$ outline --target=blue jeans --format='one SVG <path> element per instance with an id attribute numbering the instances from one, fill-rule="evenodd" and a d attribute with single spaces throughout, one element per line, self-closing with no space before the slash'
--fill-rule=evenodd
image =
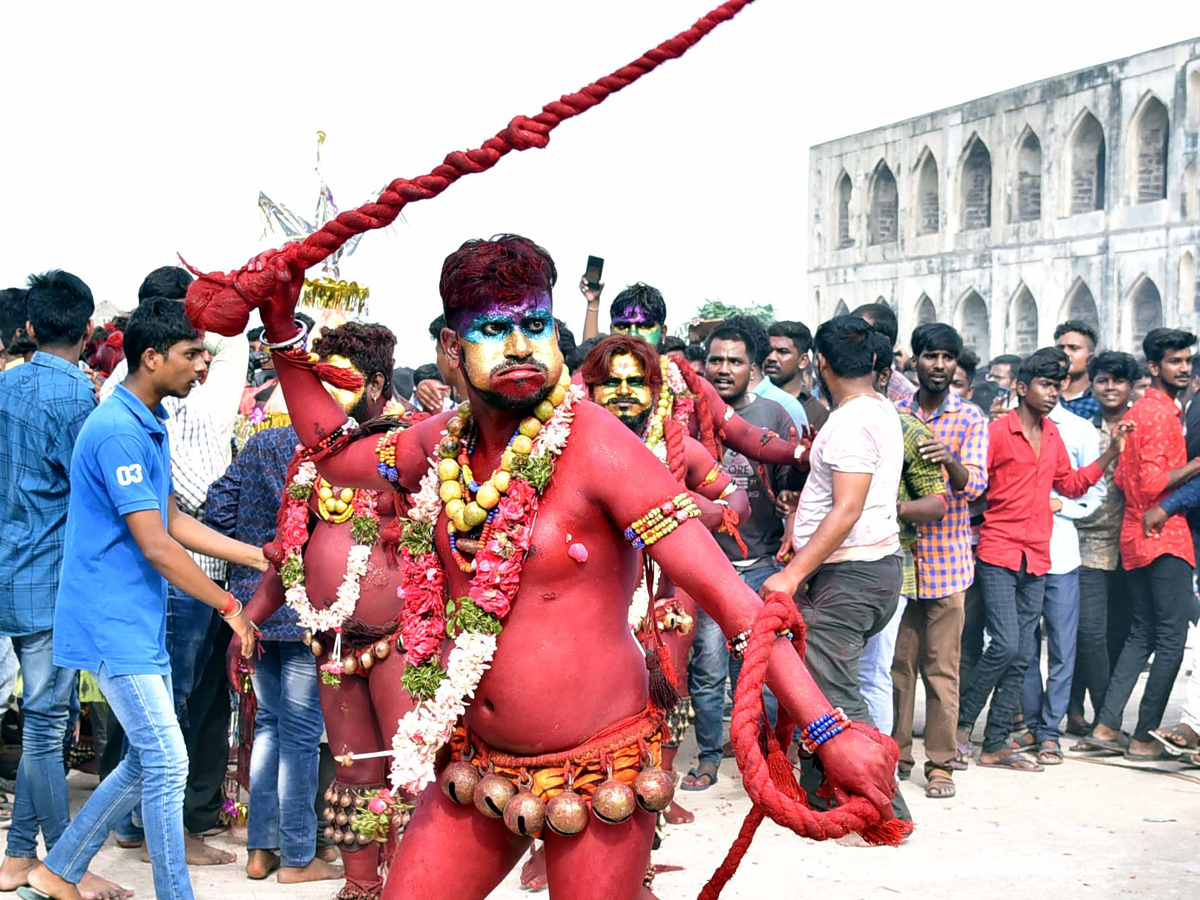
<path id="1" fill-rule="evenodd" d="M 37 834 L 40 827 L 48 849 L 54 847 L 68 826 L 69 818 L 68 797 L 64 766 L 64 742 L 68 727 L 70 703 L 75 691 L 77 671 L 54 666 L 52 630 L 47 630 L 29 635 L 13 637 L 12 642 L 20 663 L 24 678 L 22 752 L 18 769 L 14 805 L 6 852 L 9 857 L 32 859 L 37 857 Z"/>
<path id="2" fill-rule="evenodd" d="M 757 566 L 748 570 L 738 570 L 740 577 L 756 594 L 768 578 L 781 571 L 782 567 L 775 563 L 772 558 L 771 564 Z M 763 688 L 764 709 L 772 726 L 777 721 L 778 709 L 777 699 L 768 687 Z M 731 693 L 735 693 L 743 661 L 731 657 L 729 663 L 729 671 L 731 683 L 730 688 Z"/>
<path id="3" fill-rule="evenodd" d="M 127 754 L 115 770 L 97 788 L 44 861 L 47 868 L 68 882 L 78 884 L 108 835 L 131 810 L 141 804 L 157 899 L 162 900 L 192 900 L 193 894 L 184 855 L 183 798 L 188 771 L 187 752 L 174 710 L 170 675 L 110 675 L 102 665 L 98 678 L 100 687 L 123 728 L 130 746 Z"/>
<path id="4" fill-rule="evenodd" d="M 892 670 L 900 625 L 908 600 L 902 595 L 895 611 L 884 629 L 867 640 L 859 665 L 859 683 L 862 694 L 877 729 L 884 735 L 892 735 L 894 722 L 894 707 Z"/>
<path id="5" fill-rule="evenodd" d="M 324 725 L 319 699 L 316 661 L 308 648 L 299 642 L 262 641 L 252 681 L 258 703 L 250 768 L 250 794 L 247 849 L 279 850 L 284 867 L 304 867 L 314 858 L 317 822 L 314 800 L 318 787 L 319 745 Z"/>
<path id="6" fill-rule="evenodd" d="M 719 766 L 722 758 L 722 720 L 726 683 L 729 673 L 729 657 L 725 636 L 715 621 L 701 608 L 697 608 L 691 659 L 688 672 L 689 688 L 695 715 L 694 724 L 700 764 Z"/>
<path id="7" fill-rule="evenodd" d="M 1034 651 L 1029 663 L 1022 691 L 1022 706 L 1025 723 L 1038 741 L 1057 741 L 1060 736 L 1059 726 L 1068 709 L 1075 664 L 1080 612 L 1080 591 L 1078 569 L 1066 574 L 1050 574 L 1046 575 L 1043 605 L 1044 632 L 1048 647 L 1048 674 L 1043 688 L 1040 660 L 1041 638 L 1035 635 Z"/>

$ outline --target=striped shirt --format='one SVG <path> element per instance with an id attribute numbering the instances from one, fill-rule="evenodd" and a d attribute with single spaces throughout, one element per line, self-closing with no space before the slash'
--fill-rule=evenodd
<path id="1" fill-rule="evenodd" d="M 928 426 L 936 439 L 955 455 L 968 472 L 968 481 L 961 492 L 948 485 L 946 515 L 940 522 L 920 524 L 916 556 L 918 579 L 918 597 L 926 599 L 936 599 L 965 591 L 974 581 L 974 559 L 972 555 L 969 504 L 983 495 L 987 485 L 988 424 L 985 416 L 979 408 L 950 391 L 940 407 L 927 418 L 922 413 L 916 396 L 896 402 L 898 410 L 911 414 Z"/>
<path id="2" fill-rule="evenodd" d="M 942 467 L 924 459 L 919 450 L 921 443 L 934 438 L 928 427 L 911 414 L 901 412 L 900 416 L 904 445 L 904 461 L 899 496 L 900 501 L 918 500 L 928 496 L 941 495 L 944 503 L 947 499 L 948 484 Z M 904 552 L 904 562 L 901 595 L 912 598 L 917 593 L 914 550 L 918 537 L 917 526 L 899 519 L 900 542 Z"/>

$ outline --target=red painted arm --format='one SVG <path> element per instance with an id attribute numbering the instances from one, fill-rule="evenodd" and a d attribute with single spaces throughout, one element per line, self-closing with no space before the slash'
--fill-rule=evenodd
<path id="1" fill-rule="evenodd" d="M 720 471 L 715 481 L 705 484 L 703 482 L 718 464 L 699 442 L 692 438 L 686 436 L 685 443 L 687 454 L 687 486 L 694 496 L 699 496 L 697 503 L 719 500 L 733 481 L 727 472 Z M 748 497 L 745 491 L 735 485 L 735 489 L 723 498 L 740 521 L 744 521 L 750 514 Z M 714 504 L 716 515 L 715 524 L 710 525 L 707 521 L 701 520 L 712 530 L 722 525 L 723 515 L 720 507 Z M 707 507 L 701 505 L 702 510 Z"/>
<path id="2" fill-rule="evenodd" d="M 706 380 L 699 380 L 713 420 L 713 427 L 721 436 L 726 445 L 749 458 L 765 464 L 791 467 L 797 464 L 794 457 L 795 445 L 778 437 L 769 438 L 767 431 L 751 424 L 739 416 L 727 406 L 711 383 Z"/>
<path id="3" fill-rule="evenodd" d="M 285 601 L 284 589 L 278 573 L 272 568 L 265 573 L 251 599 L 245 606 L 245 610 L 252 622 L 262 623 L 282 607 Z"/>

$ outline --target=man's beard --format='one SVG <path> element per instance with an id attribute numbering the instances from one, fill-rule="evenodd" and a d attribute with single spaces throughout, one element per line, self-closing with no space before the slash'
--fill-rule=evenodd
<path id="1" fill-rule="evenodd" d="M 371 418 L 368 399 L 365 391 L 362 395 L 351 409 L 347 411 L 347 415 L 358 423 L 361 424 Z"/>
<path id="2" fill-rule="evenodd" d="M 651 413 L 650 407 L 644 407 L 641 412 L 633 416 L 616 413 L 617 418 L 632 431 L 640 436 Z"/>
<path id="3" fill-rule="evenodd" d="M 480 398 L 487 406 L 506 411 L 523 411 L 531 409 L 547 399 L 555 386 L 550 380 L 547 367 L 538 361 L 531 361 L 524 364 L 539 369 L 547 378 L 542 387 L 532 394 L 521 397 L 513 397 L 503 393 L 482 388 L 473 381 L 466 367 L 462 369 L 464 376 L 468 383 L 478 394 Z M 512 366 L 501 366 L 492 370 L 489 375 L 494 377 Z"/>

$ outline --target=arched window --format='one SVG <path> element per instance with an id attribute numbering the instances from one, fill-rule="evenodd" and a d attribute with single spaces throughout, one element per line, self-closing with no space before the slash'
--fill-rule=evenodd
<path id="1" fill-rule="evenodd" d="M 843 171 L 838 181 L 836 190 L 837 206 L 837 248 L 840 249 L 852 246 L 854 242 L 851 236 L 850 215 L 850 205 L 852 194 L 852 187 L 849 175 Z"/>
<path id="2" fill-rule="evenodd" d="M 1163 322 L 1163 312 L 1160 292 L 1152 280 L 1145 276 L 1141 276 L 1132 291 L 1130 305 L 1132 341 L 1135 352 L 1141 352 L 1144 338 L 1149 331 L 1162 326 Z"/>
<path id="3" fill-rule="evenodd" d="M 1157 201 L 1165 198 L 1167 189 L 1167 150 L 1169 121 L 1166 107 L 1156 98 L 1151 95 L 1146 98 L 1135 117 L 1133 130 L 1135 175 L 1132 194 L 1138 204 Z"/>
<path id="4" fill-rule="evenodd" d="M 962 299 L 959 304 L 957 318 L 957 327 L 965 346 L 974 349 L 981 357 L 986 358 L 990 355 L 990 332 L 988 308 L 982 297 L 972 288 Z"/>
<path id="5" fill-rule="evenodd" d="M 876 297 L 875 303 L 888 307 L 890 309 L 892 309 L 892 304 L 888 299 L 881 295 Z"/>
<path id="6" fill-rule="evenodd" d="M 1010 302 L 1008 311 L 1006 351 L 1025 356 L 1038 349 L 1038 312 L 1036 303 L 1028 287 L 1022 284 Z"/>
<path id="7" fill-rule="evenodd" d="M 1194 130 L 1200 128 L 1200 65 L 1191 71 L 1187 83 L 1187 107 L 1188 111 L 1187 118 L 1189 129 Z"/>
<path id="8" fill-rule="evenodd" d="M 1059 316 L 1059 321 L 1073 320 L 1085 322 L 1091 326 L 1096 332 L 1100 334 L 1100 323 L 1097 307 L 1092 293 L 1082 278 L 1077 278 L 1068 293 Z"/>
<path id="9" fill-rule="evenodd" d="M 1196 168 L 1194 162 L 1189 161 L 1185 167 L 1181 200 L 1181 214 L 1186 219 L 1196 218 L 1197 214 L 1196 175 Z"/>
<path id="10" fill-rule="evenodd" d="M 937 162 L 929 149 L 925 148 L 922 152 L 916 168 L 916 179 L 917 191 L 915 207 L 917 211 L 915 232 L 919 235 L 938 233 L 940 225 L 939 178 Z"/>
<path id="11" fill-rule="evenodd" d="M 871 245 L 893 243 L 897 240 L 898 193 L 895 179 L 887 163 L 881 160 L 876 167 L 872 177 L 870 214 L 869 215 L 869 240 Z"/>
<path id="12" fill-rule="evenodd" d="M 1041 201 L 1042 157 L 1041 144 L 1035 132 L 1027 126 L 1024 131 L 1018 145 L 1010 212 L 1010 221 L 1015 222 L 1037 221 L 1041 216 Z"/>
<path id="13" fill-rule="evenodd" d="M 848 315 L 849 311 L 844 299 L 839 299 L 835 308 L 833 315 L 835 317 Z"/>
<path id="14" fill-rule="evenodd" d="M 1189 251 L 1182 255 L 1179 268 L 1178 301 L 1178 307 L 1180 315 L 1185 323 L 1190 323 L 1192 317 L 1195 312 L 1200 311 L 1197 307 L 1197 298 L 1195 264 L 1193 254 Z"/>
<path id="15" fill-rule="evenodd" d="M 1089 111 L 1085 110 L 1078 119 L 1069 137 L 1067 156 L 1068 178 L 1067 193 L 1069 201 L 1068 215 L 1077 215 L 1105 208 L 1105 190 L 1106 145 L 1103 131 L 1098 121 Z"/>
<path id="16" fill-rule="evenodd" d="M 937 321 L 937 314 L 935 306 L 932 300 L 926 294 L 922 293 L 918 299 L 916 306 L 916 321 L 918 326 L 935 322 Z"/>
<path id="17" fill-rule="evenodd" d="M 967 145 L 961 170 L 960 193 L 962 208 L 962 230 L 975 230 L 989 227 L 991 223 L 991 162 L 990 153 L 978 135 L 973 135 Z"/>

